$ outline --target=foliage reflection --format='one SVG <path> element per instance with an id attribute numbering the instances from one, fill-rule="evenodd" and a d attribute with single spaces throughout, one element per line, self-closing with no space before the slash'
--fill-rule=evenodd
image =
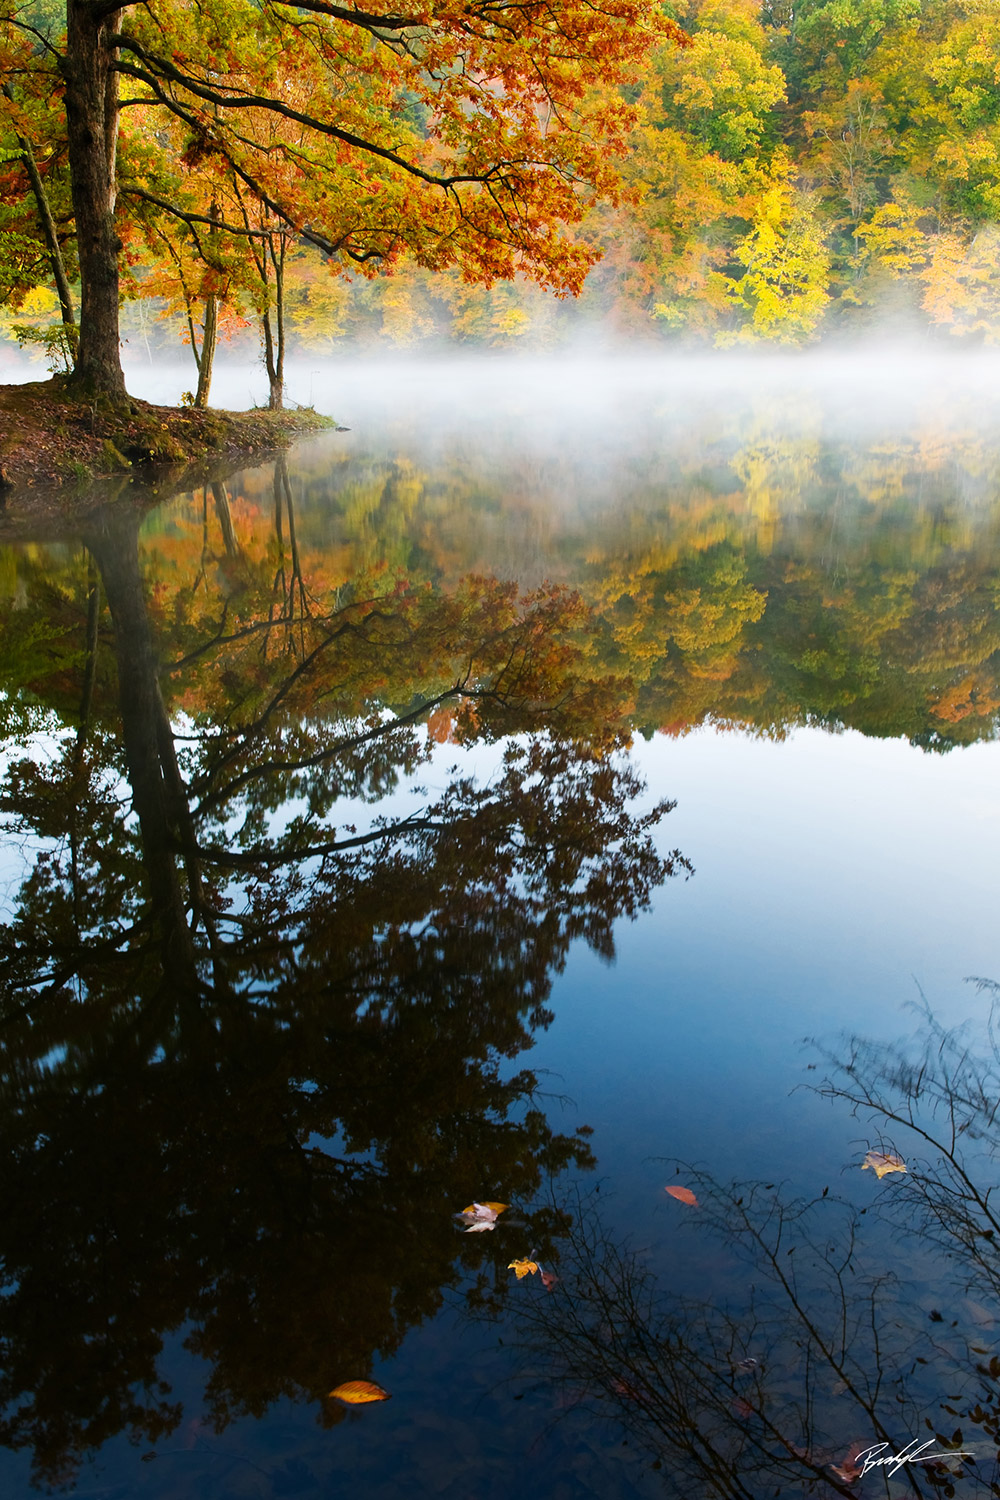
<path id="1" fill-rule="evenodd" d="M 241 550 L 222 484 L 211 495 L 225 546 L 168 595 L 142 577 L 138 514 L 119 508 L 89 518 L 83 553 L 5 629 L 25 647 L 8 659 L 3 813 L 10 833 L 35 853 L 0 935 L 2 1263 L 3 1442 L 30 1450 L 43 1483 L 68 1478 L 83 1455 L 119 1431 L 152 1439 L 176 1427 L 182 1412 L 159 1366 L 164 1337 L 183 1328 L 186 1347 L 208 1361 L 207 1415 L 217 1428 L 286 1396 L 319 1401 L 324 1423 L 341 1415 L 323 1396 L 339 1379 L 363 1377 L 459 1284 L 474 1301 L 488 1296 L 501 1258 L 489 1235 L 458 1236 L 451 1214 L 476 1197 L 510 1201 L 544 1254 L 562 1218 L 533 1202 L 546 1178 L 592 1161 L 585 1138 L 551 1130 L 530 1073 L 509 1064 L 551 1018 L 545 1001 L 574 939 L 612 955 L 614 922 L 645 907 L 654 888 L 687 861 L 657 852 L 652 837 L 669 805 L 634 809 L 642 787 L 626 758 L 628 693 L 588 665 L 587 615 L 576 596 L 473 579 L 446 596 L 364 576 L 332 589 L 302 565 L 287 475 L 279 463 L 274 476 L 273 539 L 259 566 Z M 490 751 L 488 780 L 441 758 L 446 739 L 453 759 L 477 741 Z"/>

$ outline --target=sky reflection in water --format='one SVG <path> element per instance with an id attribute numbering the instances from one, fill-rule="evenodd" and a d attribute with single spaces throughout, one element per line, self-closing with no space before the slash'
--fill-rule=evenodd
<path id="1" fill-rule="evenodd" d="M 5 811 L 62 852 L 10 906 L 0 1133 L 5 1154 L 7 1426 L 10 1492 L 28 1492 L 28 1456 L 87 1495 L 399 1495 L 543 1495 L 886 1493 L 884 1471 L 857 1478 L 852 1446 L 962 1431 L 976 1471 L 901 1470 L 923 1492 L 987 1493 L 994 1469 L 988 1369 L 996 1331 L 992 1210 L 978 1198 L 993 1181 L 988 1002 L 962 976 L 1000 974 L 995 935 L 1000 554 L 999 445 L 960 392 L 952 405 L 917 380 L 879 407 L 889 377 L 843 366 L 814 388 L 772 361 L 747 405 L 695 368 L 687 397 L 653 365 L 620 366 L 604 426 L 552 365 L 535 380 L 498 365 L 438 381 L 364 367 L 336 412 L 354 430 L 299 449 L 285 474 L 271 466 L 164 505 L 139 528 L 105 516 L 59 546 L 5 549 L 5 681 L 66 725 L 63 764 L 7 782 Z M 949 1047 L 936 1038 L 923 1076 L 861 1046 L 856 1074 L 836 1073 L 806 1035 L 845 1055 L 841 1032 L 903 1045 L 921 989 L 943 1022 L 976 1016 L 960 1090 L 938 1076 Z M 944 1156 L 886 1117 L 900 1102 L 925 1124 L 935 1103 L 965 1126 Z M 449 1216 L 478 1195 L 512 1202 L 495 1233 L 460 1237 Z M 346 1414 L 322 1393 L 359 1376 L 380 1380 L 393 1401 Z M 912 1164 L 879 1186 L 859 1162 L 884 1133 Z M 563 1278 L 551 1295 L 507 1271 L 508 1259 L 531 1254 Z M 459 584 L 478 571 L 540 591 L 522 603 L 499 583 Z M 853 1118 L 851 1100 L 874 1078 L 883 1092 Z M 697 1210 L 663 1194 L 676 1181 L 696 1187 Z M 376 816 L 412 820 L 367 843 Z M 193 737 L 164 750 L 167 719 Z M 127 774 L 139 822 L 118 804 Z M 14 739 L 38 719 L 10 712 Z"/>

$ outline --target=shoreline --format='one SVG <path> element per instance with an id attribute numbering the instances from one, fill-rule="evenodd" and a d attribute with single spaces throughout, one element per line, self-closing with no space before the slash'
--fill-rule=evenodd
<path id="1" fill-rule="evenodd" d="M 101 404 L 67 398 L 58 379 L 0 386 L 0 501 L 7 505 L 55 491 L 68 498 L 73 492 L 96 481 L 131 476 L 147 482 L 167 477 L 168 471 L 221 460 L 261 459 L 285 449 L 300 436 L 336 429 L 336 422 L 307 408 L 276 412 L 263 408 L 238 413 L 215 408 L 165 407 L 131 397 L 126 410 L 102 408 Z"/>

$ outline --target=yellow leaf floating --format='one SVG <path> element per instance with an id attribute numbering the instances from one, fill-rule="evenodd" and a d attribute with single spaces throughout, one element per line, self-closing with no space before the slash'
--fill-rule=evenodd
<path id="1" fill-rule="evenodd" d="M 373 1382 L 358 1380 L 342 1383 L 329 1392 L 329 1396 L 340 1400 L 348 1404 L 362 1404 L 390 1399 L 390 1394 Z"/>
<path id="2" fill-rule="evenodd" d="M 535 1274 L 540 1270 L 539 1266 L 535 1261 L 527 1259 L 517 1259 L 508 1264 L 508 1269 L 514 1270 L 518 1280 L 522 1279 L 529 1274 Z"/>
<path id="3" fill-rule="evenodd" d="M 908 1168 L 902 1158 L 892 1152 L 885 1153 L 869 1149 L 862 1164 L 862 1170 L 872 1167 L 879 1179 L 890 1173 L 897 1172 L 907 1172 Z"/>

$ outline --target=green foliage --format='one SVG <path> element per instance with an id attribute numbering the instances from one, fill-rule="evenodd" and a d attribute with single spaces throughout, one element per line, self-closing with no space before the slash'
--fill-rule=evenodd
<path id="1" fill-rule="evenodd" d="M 11 333 L 20 348 L 36 348 L 42 352 L 49 369 L 55 373 L 69 373 L 73 370 L 77 331 L 74 326 L 60 323 L 42 327 L 16 323 L 11 325 Z"/>

